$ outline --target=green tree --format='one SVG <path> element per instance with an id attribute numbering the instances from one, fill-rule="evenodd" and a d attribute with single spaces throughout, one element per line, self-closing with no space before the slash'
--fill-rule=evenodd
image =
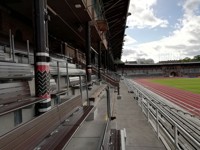
<path id="1" fill-rule="evenodd" d="M 186 62 L 191 62 L 191 58 L 187 57 L 186 57 L 181 61 Z"/>
<path id="2" fill-rule="evenodd" d="M 193 60 L 196 61 L 200 61 L 200 55 L 197 55 L 193 57 Z"/>

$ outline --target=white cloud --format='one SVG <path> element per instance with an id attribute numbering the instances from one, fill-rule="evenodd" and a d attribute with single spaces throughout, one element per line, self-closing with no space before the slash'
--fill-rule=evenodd
<path id="1" fill-rule="evenodd" d="M 126 45 L 130 45 L 129 46 L 137 43 L 137 41 L 133 38 L 130 36 L 128 35 L 124 37 L 124 39 L 126 43 Z"/>
<path id="2" fill-rule="evenodd" d="M 133 46 L 126 45 L 126 42 L 124 48 L 129 50 L 129 54 L 128 56 L 122 56 L 122 60 L 133 60 L 130 58 L 136 58 L 142 52 L 147 55 L 146 59 L 151 58 L 155 60 L 155 62 L 157 62 L 161 60 L 178 59 L 182 59 L 185 57 L 192 57 L 196 55 L 200 54 L 200 22 L 200 16 L 195 12 L 199 11 L 200 4 L 200 0 L 185 0 L 183 4 L 182 5 L 184 12 L 183 18 L 180 20 L 179 24 L 177 24 L 175 29 L 168 37 L 164 37 L 160 40 L 146 43 L 140 44 L 135 43 Z M 130 53 L 131 51 L 134 53 Z"/>
<path id="3" fill-rule="evenodd" d="M 129 13 L 130 11 L 132 15 L 128 17 L 127 21 L 127 25 L 131 28 L 146 28 L 144 27 L 153 28 L 158 26 L 161 27 L 167 27 L 169 21 L 161 19 L 155 16 L 154 11 L 152 7 L 156 4 L 157 0 L 131 0 L 130 2 Z"/>
<path id="4" fill-rule="evenodd" d="M 199 10 L 200 0 L 185 0 L 185 2 L 183 6 L 184 12 L 185 10 L 185 15 L 191 15 L 189 16 L 196 14 L 194 13 L 199 13 Z"/>

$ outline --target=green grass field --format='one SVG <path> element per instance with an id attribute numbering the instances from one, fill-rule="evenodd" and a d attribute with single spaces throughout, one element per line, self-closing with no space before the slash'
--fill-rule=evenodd
<path id="1" fill-rule="evenodd" d="M 150 80 L 150 81 L 164 85 L 165 85 L 173 87 L 184 90 L 191 91 L 191 92 L 200 94 L 200 78 L 170 78 L 164 79 L 165 78 L 161 79 L 154 79 Z"/>

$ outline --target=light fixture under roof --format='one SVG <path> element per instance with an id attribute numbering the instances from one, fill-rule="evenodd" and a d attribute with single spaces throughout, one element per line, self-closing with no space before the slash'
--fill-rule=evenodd
<path id="1" fill-rule="evenodd" d="M 108 25 L 106 21 L 107 20 L 96 20 L 97 25 L 99 30 L 105 32 L 108 30 Z"/>
<path id="2" fill-rule="evenodd" d="M 75 8 L 77 8 L 77 9 L 82 7 L 81 4 L 75 4 Z"/>
<path id="3" fill-rule="evenodd" d="M 132 14 L 129 12 L 128 11 L 127 16 L 130 16 Z"/>

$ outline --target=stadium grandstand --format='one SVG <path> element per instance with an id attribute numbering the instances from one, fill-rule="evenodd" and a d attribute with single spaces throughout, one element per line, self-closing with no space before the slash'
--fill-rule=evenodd
<path id="1" fill-rule="evenodd" d="M 198 77 L 200 72 L 199 62 L 182 63 L 138 64 L 134 62 L 122 64 L 114 63 L 121 59 L 127 17 L 132 14 L 128 12 L 130 0 L 6 0 L 0 0 L 0 7 L 0 150 L 127 150 L 145 150 L 149 149 L 154 150 L 178 149 L 185 150 L 200 150 L 199 111 L 199 95 L 179 90 L 169 89 L 163 86 L 159 86 L 145 79 L 134 80 L 133 77 L 163 77 L 167 76 L 182 77 Z M 165 91 L 176 91 L 169 95 Z M 181 95 L 181 98 L 176 95 Z"/>

